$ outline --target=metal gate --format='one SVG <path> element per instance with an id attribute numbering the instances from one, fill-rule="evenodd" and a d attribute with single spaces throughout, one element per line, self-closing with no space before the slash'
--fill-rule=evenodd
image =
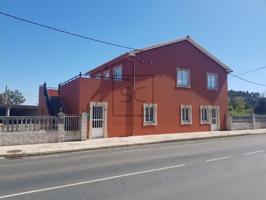
<path id="1" fill-rule="evenodd" d="M 64 124 L 65 134 L 64 141 L 71 141 L 80 140 L 81 138 L 81 134 L 80 129 L 81 123 L 80 119 L 81 121 L 80 115 L 66 115 L 64 120 Z"/>

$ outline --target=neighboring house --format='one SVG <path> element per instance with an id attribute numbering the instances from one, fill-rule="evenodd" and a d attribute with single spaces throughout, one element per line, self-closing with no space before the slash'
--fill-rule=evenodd
<path id="1" fill-rule="evenodd" d="M 226 115 L 228 110 L 227 75 L 232 70 L 200 46 L 189 37 L 176 40 L 129 52 L 122 55 L 86 73 L 86 76 L 79 76 L 59 85 L 58 96 L 60 98 L 64 112 L 71 114 L 85 112 L 89 113 L 88 138 L 103 137 L 109 137 L 172 133 L 197 131 L 226 130 Z M 45 108 L 45 103 L 40 94 L 40 108 Z M 40 92 L 44 88 L 40 86 Z"/>
<path id="2" fill-rule="evenodd" d="M 0 116 L 34 116 L 38 115 L 38 106 L 30 105 L 10 105 L 0 104 Z"/>

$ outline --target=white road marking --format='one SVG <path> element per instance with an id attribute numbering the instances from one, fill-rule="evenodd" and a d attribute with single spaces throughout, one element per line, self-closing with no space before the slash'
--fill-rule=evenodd
<path id="1" fill-rule="evenodd" d="M 224 156 L 226 157 L 221 157 L 212 159 L 206 160 L 206 162 L 210 162 L 222 160 L 227 159 L 232 157 L 229 156 Z"/>
<path id="2" fill-rule="evenodd" d="M 125 174 L 114 176 L 103 178 L 91 180 L 80 182 L 69 184 L 52 187 L 39 189 L 35 190 L 32 190 L 24 192 L 17 193 L 1 196 L 0 195 L 0 199 L 4 199 L 7 198 L 20 196 L 30 194 L 48 191 L 60 189 L 77 186 L 91 183 L 95 183 L 105 181 L 117 179 L 131 176 L 149 173 L 167 170 L 183 167 L 187 166 L 184 164 L 178 164 L 180 165 L 175 165 L 159 168 L 152 169 L 148 170 L 141 171 Z"/>
<path id="3" fill-rule="evenodd" d="M 265 151 L 263 150 L 257 150 L 259 151 L 247 152 L 243 154 L 246 155 L 250 155 L 258 153 L 261 153 Z"/>

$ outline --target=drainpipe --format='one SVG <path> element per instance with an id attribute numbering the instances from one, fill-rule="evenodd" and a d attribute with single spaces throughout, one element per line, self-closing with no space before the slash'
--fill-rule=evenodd
<path id="1" fill-rule="evenodd" d="M 134 96 L 133 101 L 132 107 L 133 113 L 133 125 L 132 132 L 132 136 L 135 135 L 135 87 L 136 77 L 135 79 L 136 71 L 136 64 L 135 60 L 131 58 L 127 58 L 128 60 L 132 62 L 133 66 L 133 98 Z M 135 56 L 137 54 L 131 53 L 131 56 Z"/>

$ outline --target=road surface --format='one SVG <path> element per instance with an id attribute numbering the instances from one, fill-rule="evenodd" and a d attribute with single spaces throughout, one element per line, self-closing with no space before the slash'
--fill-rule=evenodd
<path id="1" fill-rule="evenodd" d="M 241 199 L 266 200 L 266 135 L 255 135 L 238 137 L 159 144 L 98 150 L 63 154 L 17 159 L 11 160 L 0 158 L 0 199 L 39 200 L 152 200 L 162 199 L 167 200 L 179 199 L 184 200 L 236 200 Z"/>

